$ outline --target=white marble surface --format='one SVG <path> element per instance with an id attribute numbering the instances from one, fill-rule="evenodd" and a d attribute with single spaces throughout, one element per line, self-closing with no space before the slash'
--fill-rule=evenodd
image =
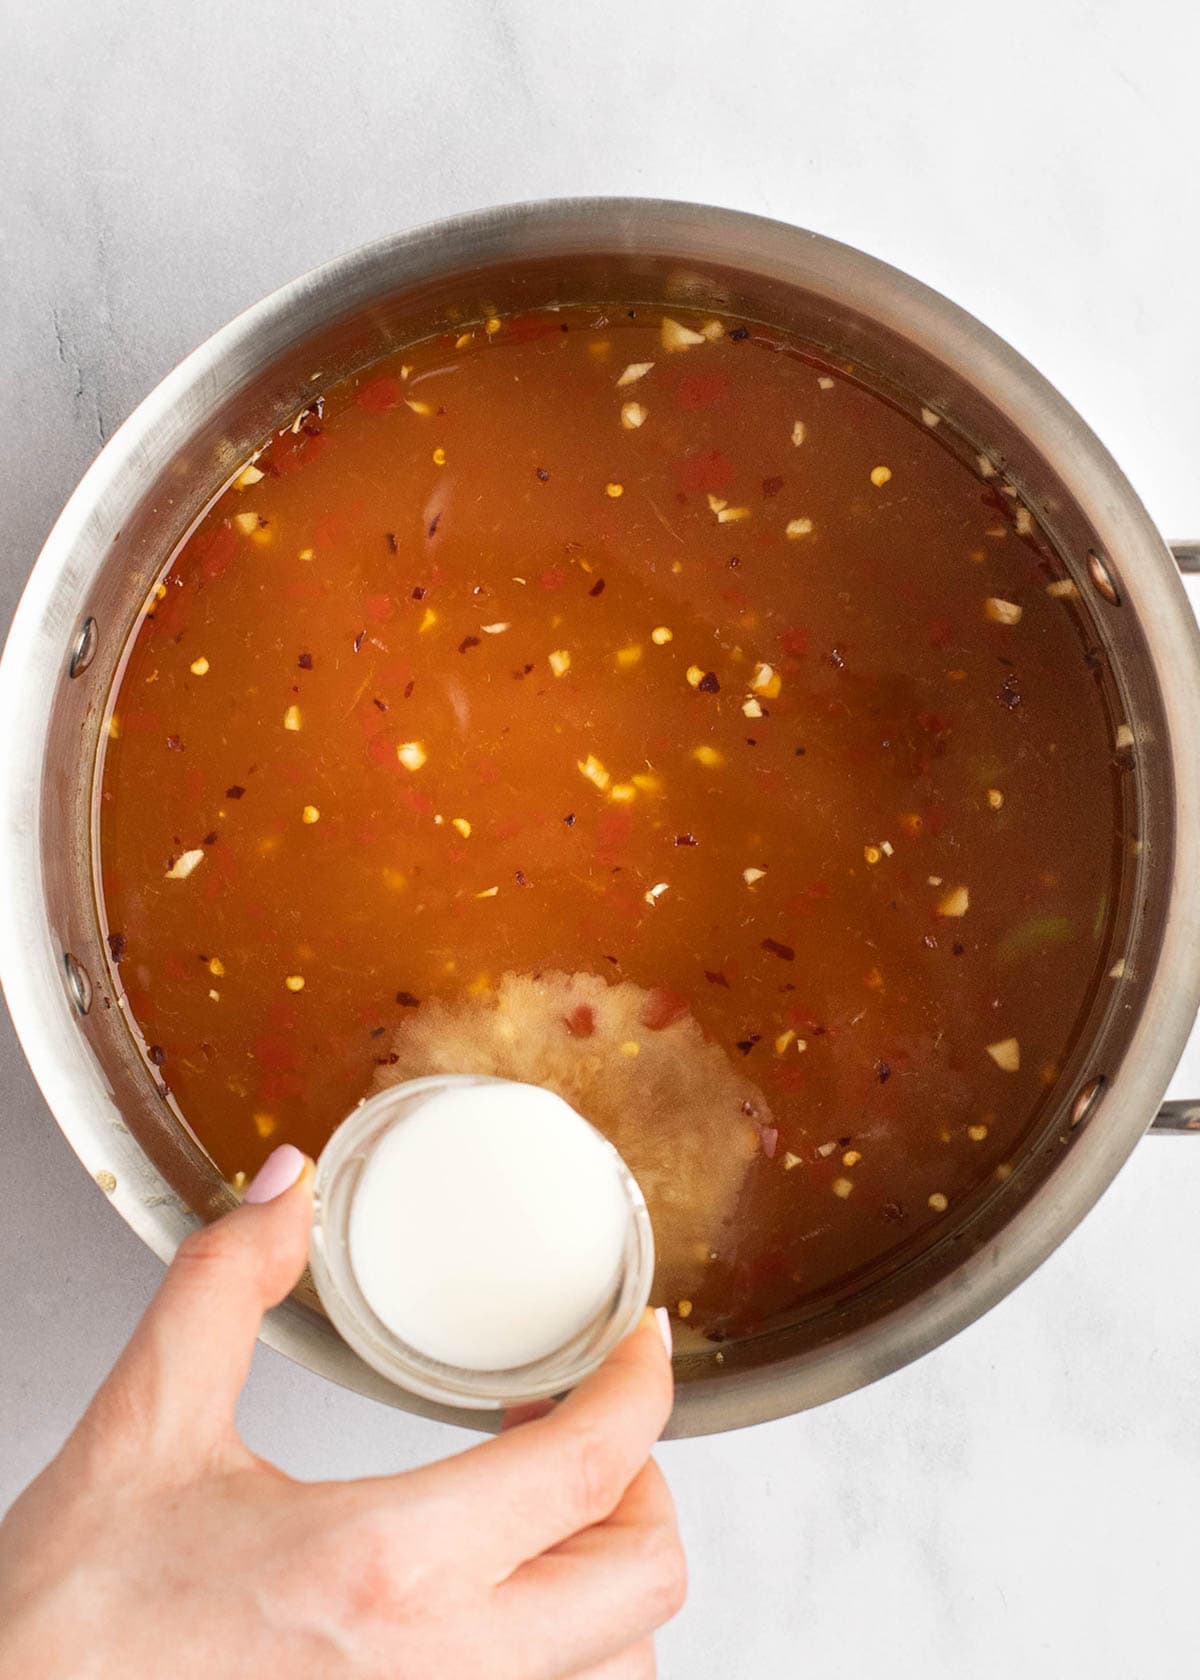
<path id="1" fill-rule="evenodd" d="M 1194 297 L 1200 254 L 1193 75 L 1200 43 L 1196 9 L 1128 0 L 1021 0 L 998 9 L 920 0 L 749 3 L 337 0 L 207 0 L 203 6 L 153 6 L 144 0 L 0 0 L 0 387 L 5 393 L 0 623 L 5 623 L 42 536 L 97 445 L 180 355 L 239 308 L 306 267 L 392 228 L 488 202 L 561 193 L 634 192 L 706 199 L 764 211 L 856 242 L 928 279 L 988 321 L 1052 376 L 1115 450 L 1168 535 L 1200 535 L 1200 315 Z M 1012 1675 L 1152 1680 L 1194 1671 L 1198 1623 L 1193 1563 L 1200 1543 L 1200 1142 L 1148 1141 L 1101 1206 L 1037 1277 L 970 1332 L 897 1378 L 818 1413 L 741 1434 L 664 1448 L 692 1559 L 692 1599 L 660 1645 L 666 1677 L 1002 1679 Z M 55 1448 L 152 1290 L 158 1269 L 77 1166 L 46 1112 L 5 1023 L 0 1024 L 4 1206 L 0 1228 L 0 1507 Z M 455 1435 L 338 1392 L 262 1350 L 243 1403 L 247 1437 L 298 1476 L 360 1474 L 414 1463 L 457 1446 Z M 1200 1048 L 1177 1089 L 1200 1090 Z"/>

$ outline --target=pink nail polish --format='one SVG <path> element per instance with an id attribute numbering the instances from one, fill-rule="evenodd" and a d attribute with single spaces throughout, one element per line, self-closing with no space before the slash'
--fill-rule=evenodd
<path id="1" fill-rule="evenodd" d="M 288 1143 L 272 1151 L 257 1173 L 245 1193 L 244 1202 L 251 1204 L 262 1204 L 277 1198 L 297 1182 L 308 1160 L 302 1151 Z"/>
<path id="2" fill-rule="evenodd" d="M 673 1351 L 673 1338 L 668 1311 L 665 1307 L 658 1307 L 655 1311 L 655 1319 L 669 1359 Z"/>

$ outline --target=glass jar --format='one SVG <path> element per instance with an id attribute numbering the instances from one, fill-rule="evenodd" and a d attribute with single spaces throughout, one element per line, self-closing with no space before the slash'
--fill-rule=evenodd
<path id="1" fill-rule="evenodd" d="M 449 1406 L 481 1409 L 505 1407 L 566 1392 L 597 1367 L 618 1342 L 635 1327 L 648 1301 L 654 1268 L 654 1245 L 650 1221 L 640 1188 L 617 1151 L 581 1117 L 568 1109 L 562 1123 L 583 1126 L 612 1161 L 627 1217 L 611 1289 L 599 1310 L 560 1346 L 526 1364 L 499 1369 L 476 1369 L 442 1362 L 402 1339 L 376 1312 L 356 1276 L 351 1243 L 351 1220 L 356 1194 L 376 1149 L 435 1095 L 487 1086 L 509 1086 L 512 1082 L 476 1075 L 436 1075 L 393 1086 L 369 1098 L 336 1130 L 317 1161 L 311 1266 L 314 1283 L 332 1322 L 349 1345 L 378 1372 L 408 1390 Z M 547 1267 L 554 1266 L 554 1253 L 546 1253 Z"/>

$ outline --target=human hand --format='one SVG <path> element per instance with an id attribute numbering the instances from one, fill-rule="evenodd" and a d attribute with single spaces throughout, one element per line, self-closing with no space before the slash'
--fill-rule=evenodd
<path id="1" fill-rule="evenodd" d="M 342 1483 L 299 1484 L 251 1452 L 237 1434 L 234 1415 L 263 1311 L 281 1301 L 304 1269 L 312 1214 L 312 1163 L 287 1146 L 270 1158 L 241 1208 L 186 1239 L 133 1337 L 63 1449 L 0 1523 L 0 1680 L 231 1680 L 287 1675 L 287 1680 L 473 1680 L 646 1679 L 655 1673 L 652 1632 L 681 1608 L 685 1569 L 670 1493 L 650 1454 L 671 1409 L 672 1379 L 663 1336 L 650 1313 L 600 1369 L 561 1404 L 454 1458 L 400 1475 Z"/>

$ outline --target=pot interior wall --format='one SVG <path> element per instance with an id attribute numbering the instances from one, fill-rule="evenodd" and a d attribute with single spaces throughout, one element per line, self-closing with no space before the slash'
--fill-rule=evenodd
<path id="1" fill-rule="evenodd" d="M 1014 421 L 939 357 L 919 319 L 906 319 L 903 298 L 838 292 L 818 268 L 806 273 L 805 234 L 796 234 L 796 258 L 786 277 L 762 278 L 773 266 L 748 248 L 745 271 L 703 259 L 677 260 L 671 252 L 588 251 L 579 230 L 556 251 L 531 261 L 496 252 L 487 267 L 474 266 L 465 244 L 406 254 L 394 273 L 369 264 L 345 279 L 334 317 L 310 329 L 303 308 L 265 317 L 262 329 L 236 351 L 232 383 L 183 377 L 170 419 L 110 485 L 77 546 L 80 577 L 95 569 L 79 615 L 63 626 L 63 673 L 54 696 L 41 815 L 46 896 L 57 937 L 90 976 L 93 997 L 80 1027 L 134 1139 L 183 1204 L 208 1219 L 230 1204 L 230 1193 L 153 1079 L 111 983 L 92 885 L 93 782 L 106 701 L 126 639 L 148 592 L 185 531 L 254 446 L 323 388 L 390 349 L 482 317 L 561 302 L 673 303 L 782 326 L 875 384 L 936 408 L 967 440 L 1004 466 L 1076 577 L 1096 640 L 1108 650 L 1116 676 L 1110 702 L 1114 719 L 1128 720 L 1139 740 L 1138 769 L 1126 779 L 1142 853 L 1130 860 L 1117 913 L 1122 950 L 1134 952 L 1124 986 L 1098 993 L 1057 1084 L 1031 1128 L 1013 1177 L 980 1196 L 930 1244 L 898 1259 L 885 1276 L 865 1277 L 805 1321 L 730 1347 L 721 1371 L 706 1359 L 680 1372 L 697 1386 L 737 1383 L 739 1373 L 772 1363 L 798 1370 L 857 1328 L 902 1309 L 997 1234 L 1016 1208 L 1058 1171 L 1086 1130 L 1101 1127 L 1119 1096 L 1122 1059 L 1153 972 L 1170 889 L 1173 799 L 1161 696 L 1146 641 L 1132 608 L 1105 601 L 1089 579 L 1088 558 L 1098 539 L 1084 512 Z M 95 656 L 81 675 L 67 676 L 69 648 L 85 616 L 96 622 Z M 1083 1126 L 1070 1124 L 1078 1094 L 1102 1074 L 1107 1086 Z M 302 1289 L 291 1311 L 313 1315 L 311 1297 Z M 1122 556 L 1106 556 L 1119 575 Z"/>

